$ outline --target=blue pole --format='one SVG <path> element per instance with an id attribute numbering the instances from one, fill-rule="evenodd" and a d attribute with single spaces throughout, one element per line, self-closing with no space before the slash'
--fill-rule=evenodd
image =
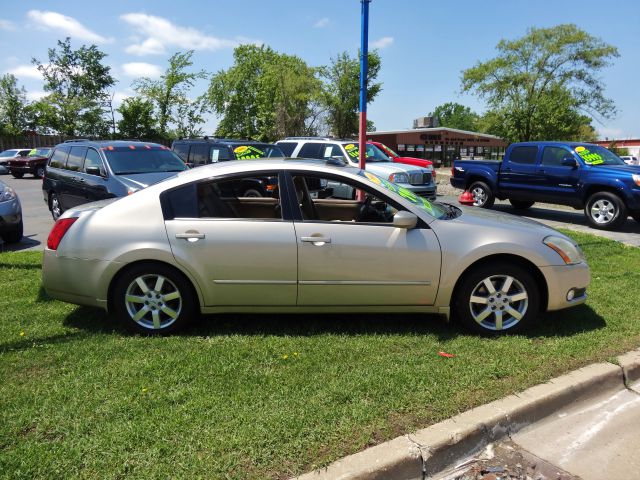
<path id="1" fill-rule="evenodd" d="M 369 10 L 369 4 L 371 0 L 361 0 L 361 36 L 360 59 L 360 98 L 359 107 L 360 111 L 359 124 L 359 165 L 361 169 L 366 169 L 366 127 L 367 121 L 366 116 L 367 94 L 366 86 L 367 84 L 368 62 L 368 32 Z"/>

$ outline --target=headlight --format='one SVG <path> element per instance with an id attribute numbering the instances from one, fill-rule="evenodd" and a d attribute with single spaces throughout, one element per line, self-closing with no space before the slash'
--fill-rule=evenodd
<path id="1" fill-rule="evenodd" d="M 3 202 L 12 200 L 16 198 L 17 197 L 15 192 L 12 188 L 7 186 L 1 193 L 0 191 L 0 202 Z"/>
<path id="2" fill-rule="evenodd" d="M 633 174 L 632 176 L 634 183 L 638 186 L 640 186 L 640 175 L 636 174 Z"/>
<path id="3" fill-rule="evenodd" d="M 409 178 L 407 174 L 405 173 L 394 173 L 389 176 L 389 180 L 390 182 L 399 183 L 409 183 Z"/>
<path id="4" fill-rule="evenodd" d="M 555 236 L 549 236 L 543 239 L 543 243 L 558 253 L 565 263 L 569 265 L 580 263 L 586 260 L 583 253 L 579 247 L 568 240 L 564 238 Z"/>

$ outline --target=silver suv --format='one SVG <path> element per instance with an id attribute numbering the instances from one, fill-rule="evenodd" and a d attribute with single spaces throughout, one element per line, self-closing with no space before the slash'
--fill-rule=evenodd
<path id="1" fill-rule="evenodd" d="M 367 143 L 366 160 L 366 169 L 374 174 L 431 200 L 436 200 L 436 186 L 433 180 L 432 167 L 423 168 L 404 164 L 394 163 L 392 159 L 381 150 L 373 144 Z M 286 156 L 297 158 L 336 159 L 341 161 L 348 165 L 357 167 L 359 158 L 359 146 L 357 140 L 347 139 L 338 139 L 326 137 L 288 137 L 283 140 L 276 142 Z"/>

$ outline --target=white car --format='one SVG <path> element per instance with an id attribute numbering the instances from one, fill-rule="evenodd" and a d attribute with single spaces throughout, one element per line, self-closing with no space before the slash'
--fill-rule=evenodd
<path id="1" fill-rule="evenodd" d="M 635 165 L 635 166 L 639 165 L 639 162 L 637 157 L 636 156 L 626 155 L 624 156 L 620 156 L 621 159 L 628 165 Z"/>
<path id="2" fill-rule="evenodd" d="M 436 200 L 436 185 L 433 179 L 433 167 L 420 167 L 396 163 L 385 153 L 373 144 L 367 142 L 366 161 L 366 169 L 376 175 L 402 187 L 416 194 L 431 200 Z M 359 145 L 357 140 L 349 139 L 338 139 L 327 137 L 289 137 L 276 143 L 286 155 L 293 158 L 330 159 L 337 160 L 340 164 L 358 168 L 359 156 Z"/>

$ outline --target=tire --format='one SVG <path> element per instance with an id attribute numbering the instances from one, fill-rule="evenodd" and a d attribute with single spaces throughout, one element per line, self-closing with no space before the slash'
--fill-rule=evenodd
<path id="1" fill-rule="evenodd" d="M 531 201 L 523 201 L 519 200 L 509 199 L 510 204 L 512 205 L 514 209 L 521 210 L 527 209 L 534 205 L 535 202 Z"/>
<path id="2" fill-rule="evenodd" d="M 244 192 L 242 196 L 245 197 L 256 198 L 263 197 L 263 195 L 259 190 L 251 188 L 249 188 Z"/>
<path id="3" fill-rule="evenodd" d="M 59 199 L 58 195 L 53 191 L 50 195 L 49 207 L 54 221 L 57 221 L 64 212 Z"/>
<path id="4" fill-rule="evenodd" d="M 631 214 L 632 217 L 635 221 L 640 223 L 640 212 L 636 212 Z"/>
<path id="5" fill-rule="evenodd" d="M 189 281 L 178 271 L 168 266 L 160 264 L 144 263 L 135 265 L 119 276 L 111 290 L 111 296 L 108 301 L 118 320 L 122 322 L 125 328 L 130 331 L 146 335 L 166 335 L 174 333 L 185 327 L 197 315 L 196 299 Z"/>
<path id="6" fill-rule="evenodd" d="M 23 236 L 23 222 L 21 221 L 18 226 L 14 229 L 6 232 L 2 234 L 2 238 L 5 243 L 19 243 Z"/>
<path id="7" fill-rule="evenodd" d="M 495 201 L 495 197 L 489 186 L 485 183 L 481 181 L 477 181 L 472 184 L 469 189 L 474 199 L 474 206 L 485 208 L 489 208 L 493 205 Z"/>
<path id="8" fill-rule="evenodd" d="M 45 169 L 42 165 L 41 167 L 37 167 L 37 168 L 33 174 L 35 178 L 43 178 L 45 173 Z"/>
<path id="9" fill-rule="evenodd" d="M 19 179 L 23 178 L 24 174 L 25 173 L 19 172 L 11 172 L 11 174 L 14 178 Z"/>
<path id="10" fill-rule="evenodd" d="M 501 262 L 481 265 L 466 274 L 456 289 L 452 303 L 453 316 L 466 328 L 474 332 L 486 335 L 501 335 L 519 332 L 531 326 L 540 312 L 540 295 L 539 288 L 533 276 L 520 266 Z M 489 284 L 494 291 L 488 289 Z"/>
<path id="11" fill-rule="evenodd" d="M 615 229 L 620 227 L 626 222 L 627 214 L 627 210 L 623 201 L 614 193 L 604 191 L 594 193 L 587 201 L 584 211 L 589 223 L 592 228 L 607 230 Z"/>

